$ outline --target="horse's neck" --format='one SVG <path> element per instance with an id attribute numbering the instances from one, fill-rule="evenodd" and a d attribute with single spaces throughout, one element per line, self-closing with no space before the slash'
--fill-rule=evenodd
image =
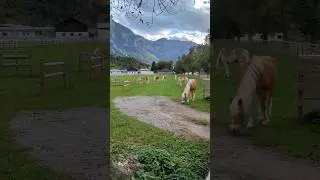
<path id="1" fill-rule="evenodd" d="M 247 109 L 250 105 L 252 99 L 252 95 L 256 88 L 256 81 L 253 73 L 252 72 L 252 66 L 249 65 L 244 75 L 240 84 L 237 92 L 237 96 L 241 98 L 245 102 L 244 105 L 245 107 L 243 108 Z"/>

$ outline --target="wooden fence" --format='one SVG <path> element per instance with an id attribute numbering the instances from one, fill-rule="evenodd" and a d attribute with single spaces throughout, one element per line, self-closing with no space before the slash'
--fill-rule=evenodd
<path id="1" fill-rule="evenodd" d="M 94 55 L 96 56 L 91 56 L 89 62 L 89 79 L 91 80 L 93 76 L 93 73 L 97 71 L 98 71 L 102 74 L 104 71 L 104 61 L 103 63 L 104 59 L 103 56 L 99 55 Z"/>
<path id="2" fill-rule="evenodd" d="M 20 71 L 28 71 L 30 76 L 32 76 L 33 69 L 32 64 L 32 59 L 31 61 L 32 56 L 31 54 L 26 52 L 26 51 L 19 49 L 13 49 L 9 50 L 2 50 L 0 53 L 0 66 L 2 71 L 5 68 L 15 68 L 15 73 L 17 73 Z"/>
<path id="3" fill-rule="evenodd" d="M 298 115 L 299 119 L 302 119 L 304 115 L 305 115 L 313 111 L 320 111 L 320 84 L 317 83 L 320 81 L 320 55 L 301 55 L 299 59 L 297 64 L 298 72 L 298 78 L 297 82 L 298 90 L 298 101 L 297 99 Z"/>
<path id="4" fill-rule="evenodd" d="M 41 95 L 42 95 L 44 91 L 45 79 L 45 78 L 52 77 L 62 77 L 63 82 L 63 86 L 64 88 L 68 88 L 67 83 L 67 71 L 66 67 L 65 62 L 61 61 L 49 62 L 45 62 L 44 59 L 41 59 L 40 62 L 40 68 L 39 85 L 39 90 L 38 94 Z M 47 68 L 49 67 L 53 67 L 56 66 L 60 67 L 61 71 L 55 72 L 47 72 Z"/>
<path id="5" fill-rule="evenodd" d="M 93 42 L 97 41 L 102 42 L 104 42 L 108 39 L 100 39 L 96 38 L 92 39 L 85 38 L 81 39 L 80 38 L 74 39 L 70 39 L 64 38 L 66 39 L 60 38 L 47 38 L 45 39 L 15 39 L 17 40 L 12 39 L 8 39 L 0 40 L 0 48 L 22 48 L 38 46 L 53 45 L 59 45 L 63 43 L 78 42 Z"/>
<path id="6" fill-rule="evenodd" d="M 238 43 L 240 45 L 244 47 L 248 48 L 250 47 L 254 49 L 259 49 L 269 47 L 275 48 L 280 51 L 294 56 L 305 55 L 313 55 L 320 54 L 320 48 L 319 44 L 306 43 L 302 42 L 282 41 L 267 41 L 263 40 L 255 41 L 242 41 L 238 42 L 233 39 L 214 39 L 212 42 L 213 47 L 214 46 L 219 44 L 222 45 L 226 44 L 224 45 L 233 44 L 236 48 Z"/>

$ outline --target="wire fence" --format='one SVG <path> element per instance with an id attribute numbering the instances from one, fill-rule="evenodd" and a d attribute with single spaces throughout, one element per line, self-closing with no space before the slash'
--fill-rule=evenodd
<path id="1" fill-rule="evenodd" d="M 64 43 L 84 42 L 98 42 L 98 41 L 102 42 L 106 42 L 107 45 L 108 41 L 107 37 L 105 38 L 76 38 L 72 39 L 54 38 L 50 38 L 42 39 L 44 38 L 36 39 L 22 39 L 24 40 L 19 39 L 15 40 L 11 39 L 6 39 L 0 40 L 0 48 L 4 49 L 17 48 L 23 48 L 39 46 L 54 45 L 58 45 Z"/>
<path id="2" fill-rule="evenodd" d="M 304 55 L 319 55 L 320 53 L 320 48 L 319 44 L 311 43 L 300 42 L 284 41 L 270 41 L 262 40 L 256 41 L 252 40 L 244 41 L 240 41 L 240 42 L 233 39 L 214 39 L 212 42 L 213 47 L 217 46 L 220 47 L 241 47 L 246 48 L 252 50 L 267 49 L 271 49 L 275 50 L 295 56 Z"/>

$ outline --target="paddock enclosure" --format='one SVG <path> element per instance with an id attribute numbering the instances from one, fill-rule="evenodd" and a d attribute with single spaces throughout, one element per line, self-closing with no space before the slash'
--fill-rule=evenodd
<path id="1" fill-rule="evenodd" d="M 67 179 L 71 177 L 78 179 L 84 177 L 83 173 L 87 171 L 87 175 L 95 179 L 101 174 L 97 164 L 103 164 L 106 160 L 103 147 L 92 143 L 103 144 L 106 131 L 103 127 L 106 118 L 107 96 L 109 85 L 106 72 L 95 71 L 90 81 L 88 69 L 78 72 L 78 54 L 84 52 L 91 53 L 97 48 L 107 48 L 105 41 L 86 41 L 50 42 L 0 41 L 0 59 L 1 63 L 0 72 L 0 103 L 1 107 L 0 114 L 0 131 L 1 137 L 0 142 L 3 146 L 0 150 L 2 160 L 0 166 L 11 170 L 0 174 L 3 179 L 45 179 L 49 177 L 55 179 Z M 64 164 L 64 169 L 69 169 L 68 174 L 59 169 L 59 163 Z M 100 153 L 99 157 L 93 158 L 93 152 Z M 93 138 L 92 142 L 82 140 L 87 138 Z M 105 69 L 108 58 L 103 59 Z M 88 147 L 89 154 L 82 147 Z M 62 158 L 54 163 L 52 159 Z M 76 142 L 84 142 L 77 147 Z M 86 133 L 90 129 L 94 133 Z M 48 149 L 38 148 L 34 147 L 45 147 Z M 75 146 L 72 151 L 71 144 Z M 90 68 L 87 63 L 86 68 Z M 69 156 L 72 152 L 73 157 Z"/>
<path id="2" fill-rule="evenodd" d="M 68 78 L 68 83 L 71 83 L 73 76 L 78 77 L 86 73 L 87 75 L 86 80 L 90 80 L 96 77 L 104 75 L 105 62 L 106 60 L 105 56 L 101 54 L 95 55 L 92 54 L 95 48 L 105 48 L 103 42 L 96 42 L 92 41 L 84 42 L 65 42 L 63 43 L 55 41 L 44 43 L 47 41 L 31 42 L 2 41 L 0 51 L 0 75 L 4 77 L 18 77 L 22 78 L 27 77 L 30 79 L 38 79 L 41 89 L 45 82 L 52 81 L 48 79 L 62 79 L 61 84 L 65 83 L 63 87 L 67 87 L 67 78 Z M 80 59 L 80 55 L 84 54 L 88 55 Z M 49 68 L 52 72 L 47 74 L 46 72 Z M 65 48 L 66 45 L 70 45 L 71 47 Z M 52 77 L 63 77 L 61 78 L 50 78 Z M 81 67 L 85 64 L 86 68 Z M 74 71 L 78 68 L 79 72 Z M 73 84 L 68 84 L 70 87 Z"/>
<path id="3" fill-rule="evenodd" d="M 113 87 L 122 87 L 122 89 L 129 89 L 135 87 L 140 87 L 151 86 L 155 84 L 162 84 L 166 85 L 171 86 L 172 82 L 177 80 L 174 75 L 161 73 L 161 74 L 148 75 L 142 74 L 136 74 L 128 75 L 124 74 L 120 75 L 110 75 L 110 86 Z M 210 76 L 208 75 L 203 72 L 198 75 L 187 75 L 188 78 L 195 78 L 197 82 L 197 86 L 198 90 L 196 91 L 200 92 L 200 96 L 204 99 L 210 98 Z M 184 85 L 182 85 L 182 90 L 184 87 Z M 179 77 L 183 75 L 181 75 L 176 76 Z M 178 83 L 176 83 L 177 85 L 178 87 Z"/>
<path id="4" fill-rule="evenodd" d="M 301 120 L 304 115 L 313 110 L 319 110 L 319 88 L 316 84 L 320 79 L 318 71 L 319 62 L 320 48 L 318 44 L 289 42 L 253 41 L 246 41 L 240 42 L 233 40 L 223 39 L 216 39 L 212 42 L 214 47 L 213 58 L 214 63 L 221 48 L 242 48 L 246 49 L 253 55 L 271 56 L 277 59 L 277 68 L 276 83 L 274 91 L 273 100 L 272 118 L 270 123 L 269 128 L 262 130 L 257 123 L 252 130 L 248 130 L 245 134 L 248 138 L 252 138 L 257 143 L 263 145 L 270 146 L 270 145 L 283 152 L 295 156 L 320 160 L 320 149 L 313 146 L 312 144 L 320 144 L 320 133 L 318 125 L 305 123 Z M 215 77 L 211 91 L 214 103 L 211 109 L 215 114 L 216 118 L 219 123 L 226 124 L 231 123 L 226 120 L 230 101 L 235 95 L 238 86 L 243 74 L 237 65 L 231 64 L 229 66 L 231 74 L 231 79 L 226 79 L 222 71 L 212 68 Z M 252 115 L 255 117 L 257 110 L 257 104 L 254 96 L 251 106 Z M 310 141 L 307 145 L 304 141 Z"/>

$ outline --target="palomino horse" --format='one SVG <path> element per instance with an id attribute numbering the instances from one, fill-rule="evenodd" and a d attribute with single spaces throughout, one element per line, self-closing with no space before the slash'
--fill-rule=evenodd
<path id="1" fill-rule="evenodd" d="M 154 78 L 154 81 L 159 81 L 160 80 L 160 76 L 156 75 Z"/>
<path id="2" fill-rule="evenodd" d="M 243 123 L 247 120 L 247 128 L 253 126 L 253 120 L 249 112 L 250 104 L 252 100 L 252 95 L 255 91 L 259 101 L 259 118 L 263 125 L 267 125 L 270 121 L 272 105 L 272 101 L 273 89 L 275 84 L 276 68 L 276 62 L 275 58 L 268 56 L 253 56 L 252 60 L 247 69 L 242 79 L 235 97 L 232 101 L 229 108 L 229 113 L 232 119 L 230 127 L 231 131 L 238 131 Z"/>
<path id="3" fill-rule="evenodd" d="M 103 57 L 107 56 L 107 49 L 105 48 L 97 48 L 93 51 L 93 55 L 95 56 L 100 55 Z"/>
<path id="4" fill-rule="evenodd" d="M 190 98 L 190 96 L 192 97 L 192 101 L 195 101 L 196 84 L 196 80 L 194 79 L 189 79 L 184 89 L 184 90 L 181 95 L 181 103 L 184 104 L 185 102 L 189 102 Z"/>
<path id="5" fill-rule="evenodd" d="M 139 76 L 138 81 L 140 83 L 147 82 L 149 85 L 149 77 L 147 76 Z"/>
<path id="6" fill-rule="evenodd" d="M 227 48 L 222 48 L 218 55 L 216 62 L 216 66 L 217 70 L 220 66 L 220 63 L 222 63 L 225 69 L 225 75 L 228 77 L 230 77 L 230 71 L 228 65 L 228 64 L 239 63 L 242 68 L 242 66 L 243 64 L 251 62 L 250 61 L 250 54 L 248 51 L 248 50 L 241 48 L 237 48 L 230 50 L 232 51 L 225 49 Z"/>

